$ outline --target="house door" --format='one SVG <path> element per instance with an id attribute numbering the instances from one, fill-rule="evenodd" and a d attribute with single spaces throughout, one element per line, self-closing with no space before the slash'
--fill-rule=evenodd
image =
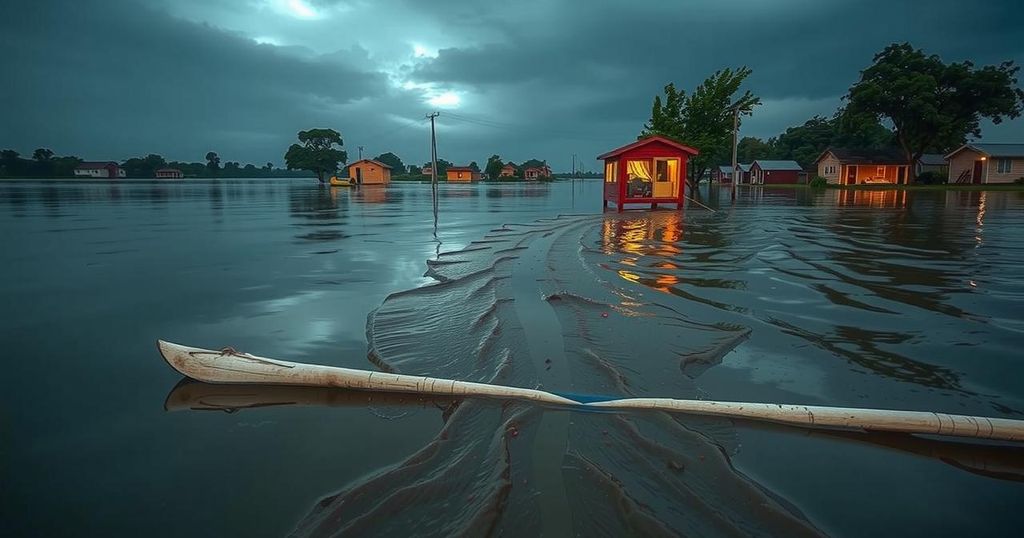
<path id="1" fill-rule="evenodd" d="M 653 197 L 660 198 L 676 198 L 678 195 L 679 173 L 679 159 L 655 159 L 655 179 L 653 187 Z"/>
<path id="2" fill-rule="evenodd" d="M 972 176 L 972 183 L 977 184 L 982 183 L 983 161 L 979 160 L 974 161 L 974 166 Z"/>
<path id="3" fill-rule="evenodd" d="M 362 181 L 362 171 L 361 167 L 356 167 L 356 183 L 361 185 Z"/>
<path id="4" fill-rule="evenodd" d="M 897 174 L 896 183 L 901 184 L 906 183 L 906 176 L 907 168 L 902 166 L 897 168 Z"/>
<path id="5" fill-rule="evenodd" d="M 856 184 L 857 172 L 857 168 L 855 165 L 847 166 L 847 173 L 846 184 Z"/>

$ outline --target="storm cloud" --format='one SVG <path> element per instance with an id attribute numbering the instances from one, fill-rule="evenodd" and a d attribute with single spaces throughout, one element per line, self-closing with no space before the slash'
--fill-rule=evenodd
<path id="1" fill-rule="evenodd" d="M 429 145 L 425 113 L 439 109 L 438 142 L 440 156 L 456 162 L 483 161 L 494 152 L 517 162 L 532 157 L 548 159 L 557 170 L 567 169 L 572 153 L 589 162 L 596 153 L 634 138 L 649 114 L 651 99 L 669 81 L 688 89 L 719 68 L 746 65 L 754 70 L 747 86 L 766 102 L 744 125 L 742 134 L 769 137 L 816 114 L 830 115 L 876 51 L 893 42 L 908 41 L 949 61 L 970 60 L 982 65 L 1011 59 L 1024 64 L 1024 28 L 1011 22 L 1023 16 L 1019 2 L 912 2 L 779 0 L 568 2 L 530 0 L 522 2 L 267 0 L 113 0 L 93 2 L 45 0 L 4 2 L 0 10 L 0 46 L 4 52 L 0 146 L 28 153 L 37 146 L 92 159 L 118 159 L 154 152 L 179 160 L 201 160 L 207 151 L 218 151 L 224 160 L 281 164 L 284 151 L 299 129 L 321 126 L 341 130 L 351 154 L 359 144 L 371 155 L 393 150 L 409 163 L 426 161 Z M 1021 119 L 983 130 L 988 141 L 1024 141 Z"/>

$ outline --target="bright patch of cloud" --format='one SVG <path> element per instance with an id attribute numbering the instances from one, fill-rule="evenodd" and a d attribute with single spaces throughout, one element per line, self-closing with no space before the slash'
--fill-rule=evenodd
<path id="1" fill-rule="evenodd" d="M 309 5 L 305 0 L 275 0 L 273 6 L 278 11 L 296 18 L 307 19 L 315 19 L 320 18 L 320 13 Z"/>
<path id="2" fill-rule="evenodd" d="M 445 108 L 457 108 L 461 102 L 460 96 L 454 92 L 450 91 L 446 91 L 444 92 L 428 98 L 427 101 L 430 105 Z"/>
<path id="3" fill-rule="evenodd" d="M 413 56 L 416 58 L 436 58 L 438 55 L 438 51 L 434 49 L 431 49 L 421 44 L 415 43 L 413 45 Z"/>
<path id="4" fill-rule="evenodd" d="M 272 37 L 266 36 L 259 36 L 252 39 L 259 44 L 267 44 L 275 46 L 280 46 L 283 44 L 277 39 Z"/>

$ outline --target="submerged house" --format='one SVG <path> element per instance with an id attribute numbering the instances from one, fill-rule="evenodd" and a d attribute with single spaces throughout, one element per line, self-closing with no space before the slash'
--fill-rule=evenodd
<path id="1" fill-rule="evenodd" d="M 516 177 L 517 167 L 513 163 L 509 162 L 504 165 L 501 169 L 499 173 L 498 177 Z"/>
<path id="2" fill-rule="evenodd" d="M 531 180 L 537 180 L 541 178 L 551 177 L 551 171 L 548 165 L 544 164 L 544 166 L 524 168 L 524 179 Z"/>
<path id="3" fill-rule="evenodd" d="M 901 151 L 889 149 L 877 149 L 859 150 L 840 148 L 828 148 L 816 160 L 817 175 L 825 178 L 829 184 L 851 185 L 868 184 L 907 184 L 909 167 Z"/>
<path id="4" fill-rule="evenodd" d="M 689 157 L 697 155 L 698 150 L 665 137 L 651 136 L 607 152 L 597 157 L 605 162 L 605 178 L 603 200 L 605 208 L 610 201 L 621 211 L 627 203 L 649 203 L 653 209 L 659 203 L 675 203 L 678 209 L 682 207 L 685 195 L 684 177 Z"/>
<path id="5" fill-rule="evenodd" d="M 158 179 L 181 179 L 185 176 L 182 171 L 178 169 L 168 168 L 162 168 L 155 171 L 155 177 Z"/>
<path id="6" fill-rule="evenodd" d="M 801 176 L 804 174 L 803 169 L 796 161 L 790 160 L 763 160 L 759 159 L 754 161 L 750 166 L 749 177 L 749 182 L 753 184 L 794 184 L 800 182 Z"/>
<path id="7" fill-rule="evenodd" d="M 732 181 L 733 171 L 731 165 L 721 165 L 716 168 L 712 173 L 712 180 L 717 181 L 721 183 L 729 183 Z"/>
<path id="8" fill-rule="evenodd" d="M 388 184 L 391 179 L 391 166 L 375 160 L 367 159 L 363 159 L 352 163 L 347 168 L 348 176 L 354 183 L 367 185 L 376 184 Z"/>
<path id="9" fill-rule="evenodd" d="M 945 159 L 945 155 L 941 154 L 931 154 L 927 153 L 922 155 L 915 164 L 915 177 L 927 172 L 932 172 L 944 175 L 948 174 L 948 166 Z"/>
<path id="10" fill-rule="evenodd" d="M 1024 178 L 1024 144 L 999 144 L 973 143 L 964 145 L 945 156 L 949 169 L 949 183 L 973 183 L 977 184 L 994 183 L 1012 183 L 1020 178 Z"/>
<path id="11" fill-rule="evenodd" d="M 750 183 L 751 177 L 751 173 L 752 163 L 737 163 L 740 170 L 737 177 L 737 182 L 741 184 L 746 183 Z"/>
<path id="12" fill-rule="evenodd" d="M 449 166 L 447 169 L 447 180 L 451 182 L 463 182 L 476 181 L 480 180 L 481 176 L 479 170 L 468 166 Z"/>
<path id="13" fill-rule="evenodd" d="M 110 161 L 106 162 L 82 162 L 74 169 L 73 173 L 75 177 L 84 178 L 95 178 L 110 179 L 125 178 L 127 173 L 116 162 Z"/>

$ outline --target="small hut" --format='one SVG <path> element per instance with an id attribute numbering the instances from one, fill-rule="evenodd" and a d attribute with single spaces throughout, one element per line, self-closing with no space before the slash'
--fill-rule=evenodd
<path id="1" fill-rule="evenodd" d="M 348 165 L 348 174 L 350 179 L 357 184 L 389 184 L 391 177 L 391 167 L 388 165 L 375 160 L 367 159 L 363 159 Z"/>
<path id="2" fill-rule="evenodd" d="M 675 203 L 678 209 L 682 207 L 684 199 L 684 179 L 688 158 L 700 153 L 695 149 L 661 136 L 650 136 L 600 155 L 597 159 L 605 161 L 604 206 L 607 207 L 609 201 L 617 205 L 620 212 L 627 203 L 649 203 L 653 209 L 660 203 Z"/>

